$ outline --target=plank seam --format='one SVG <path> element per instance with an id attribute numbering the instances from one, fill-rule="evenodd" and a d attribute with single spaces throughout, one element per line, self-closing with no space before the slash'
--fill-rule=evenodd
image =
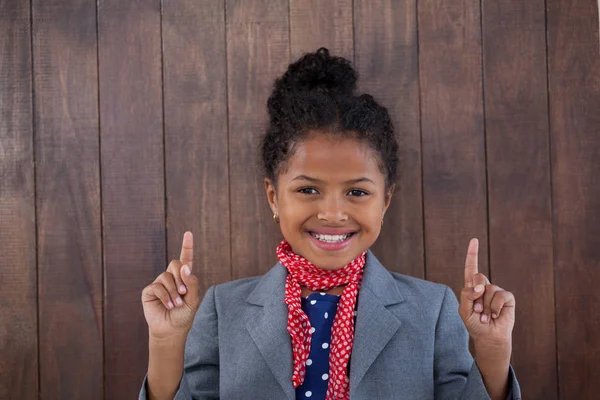
<path id="1" fill-rule="evenodd" d="M 163 23 L 164 1 L 160 0 L 160 25 L 159 23 L 161 46 L 160 45 L 161 69 L 161 97 L 162 119 L 163 159 L 163 185 L 164 207 L 164 219 L 165 223 L 164 232 L 165 249 L 164 256 L 165 256 L 164 265 L 169 264 L 168 238 L 169 236 L 168 223 L 168 201 L 167 178 L 167 168 L 166 164 L 167 160 L 166 141 L 165 103 L 165 79 L 164 46 Z"/>
<path id="2" fill-rule="evenodd" d="M 486 218 L 487 250 L 488 272 L 488 277 L 491 282 L 493 282 L 491 259 L 490 217 L 490 194 L 488 170 L 488 152 L 487 141 L 486 94 L 485 85 L 486 81 L 485 76 L 484 34 L 484 14 L 482 0 L 479 1 L 480 13 L 480 51 L 481 73 L 482 108 L 483 135 L 484 143 L 484 159 L 486 206 Z"/>
<path id="3" fill-rule="evenodd" d="M 553 175 L 552 136 L 551 121 L 552 123 L 551 112 L 550 87 L 549 45 L 548 1 L 544 0 L 545 23 L 546 55 L 546 72 L 547 94 L 547 107 L 548 129 L 549 174 L 550 186 L 550 192 L 551 224 L 552 261 L 553 275 L 553 293 L 554 319 L 555 361 L 556 383 L 556 388 L 557 398 L 560 398 L 560 383 L 558 345 L 557 308 L 556 273 L 556 256 L 554 203 L 553 199 L 554 195 Z"/>
<path id="4" fill-rule="evenodd" d="M 225 50 L 224 53 L 225 63 L 225 88 L 226 94 L 225 98 L 226 106 L 226 128 L 227 144 L 226 148 L 227 160 L 228 194 L 229 214 L 228 212 L 229 224 L 229 251 L 230 255 L 229 262 L 229 272 L 230 270 L 229 280 L 233 279 L 233 254 L 232 231 L 232 214 L 231 189 L 231 174 L 230 151 L 230 126 L 229 103 L 229 78 L 228 57 L 227 12 L 227 0 L 223 0 L 223 12 L 224 10 L 223 18 Z"/>
<path id="5" fill-rule="evenodd" d="M 103 209 L 102 160 L 101 125 L 100 112 L 101 114 L 100 106 L 101 102 L 100 95 L 100 65 L 99 42 L 99 16 L 100 0 L 95 1 L 96 9 L 96 47 L 97 99 L 98 136 L 98 155 L 99 191 L 100 221 L 100 234 L 101 264 L 102 268 L 101 279 L 101 288 L 102 296 L 101 295 L 102 330 L 102 398 L 106 398 L 106 340 L 105 342 L 106 332 L 105 309 L 107 293 L 106 292 L 106 268 L 104 246 L 104 216 Z"/>
<path id="6" fill-rule="evenodd" d="M 352 52 L 353 50 L 352 57 L 352 63 L 354 68 L 356 68 L 356 39 L 355 41 L 356 35 L 356 23 L 355 8 L 355 4 L 356 0 L 352 0 Z"/>
<path id="7" fill-rule="evenodd" d="M 420 62 L 420 52 L 419 7 L 419 1 L 414 0 L 415 5 L 416 33 L 417 66 L 417 73 L 418 95 L 419 96 L 418 103 L 419 132 L 420 152 L 421 189 L 421 203 L 422 225 L 422 249 L 423 271 L 423 278 L 427 280 L 427 267 L 426 236 L 425 201 L 424 178 L 423 155 L 423 137 L 422 114 L 422 88 Z"/>
<path id="8" fill-rule="evenodd" d="M 35 100 L 35 79 L 34 46 L 34 29 L 33 6 L 33 0 L 30 0 L 29 4 L 30 20 L 30 55 L 31 81 L 31 99 L 32 139 L 32 143 L 33 181 L 34 203 L 35 245 L 36 293 L 36 327 L 37 335 L 36 339 L 37 351 L 37 386 L 38 398 L 41 398 L 41 372 L 40 349 L 40 318 L 39 295 L 39 255 L 38 246 L 39 242 L 38 237 L 38 218 L 37 205 L 38 201 L 37 196 L 37 179 L 36 156 L 36 114 L 35 109 L 36 105 Z"/>

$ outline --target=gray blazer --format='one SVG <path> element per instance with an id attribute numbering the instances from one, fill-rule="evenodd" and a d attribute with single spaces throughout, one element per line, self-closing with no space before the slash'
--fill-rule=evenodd
<path id="1" fill-rule="evenodd" d="M 352 400 L 392 399 L 415 400 L 438 399 L 489 399 L 479 371 L 468 350 L 468 333 L 458 313 L 458 302 L 453 292 L 446 286 L 387 271 L 369 250 L 358 301 L 354 345 L 350 362 L 350 396 Z M 295 400 L 295 391 L 292 385 L 292 368 L 291 339 L 286 329 L 288 309 L 283 300 L 287 271 L 280 263 L 263 276 L 239 280 L 211 287 L 206 293 L 186 342 L 184 374 L 175 400 L 203 399 L 260 399 Z M 511 367 L 509 399 L 517 400 L 521 398 L 519 386 Z M 138 399 L 146 399 L 146 381 Z"/>

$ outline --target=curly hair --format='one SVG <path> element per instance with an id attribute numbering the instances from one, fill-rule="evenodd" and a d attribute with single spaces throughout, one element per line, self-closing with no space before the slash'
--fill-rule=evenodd
<path id="1" fill-rule="evenodd" d="M 290 65 L 285 73 L 275 81 L 274 88 L 267 102 L 268 111 L 270 119 L 268 128 L 262 139 L 261 151 L 262 163 L 265 176 L 275 183 L 278 175 L 294 152 L 295 145 L 305 138 L 308 132 L 319 132 L 353 138 L 366 143 L 378 154 L 381 172 L 385 175 L 386 189 L 390 188 L 395 184 L 398 165 L 398 144 L 391 119 L 386 108 L 378 104 L 370 94 L 355 95 L 357 76 L 348 59 L 331 56 L 327 48 L 320 48 L 314 53 L 308 53 Z"/>

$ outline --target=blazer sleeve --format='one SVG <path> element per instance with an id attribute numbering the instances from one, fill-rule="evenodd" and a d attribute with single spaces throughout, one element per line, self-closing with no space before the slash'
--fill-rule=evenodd
<path id="1" fill-rule="evenodd" d="M 219 399 L 219 357 L 218 334 L 218 321 L 215 297 L 215 286 L 208 289 L 196 315 L 192 328 L 188 334 L 185 347 L 184 364 L 184 372 L 174 400 L 208 400 Z M 146 375 L 139 396 L 139 400 L 148 400 Z"/>
<path id="2" fill-rule="evenodd" d="M 468 333 L 458 312 L 458 300 L 450 288 L 446 287 L 436 328 L 435 339 L 434 373 L 435 399 L 452 399 L 471 400 L 490 399 L 483 382 L 482 377 L 476 363 L 469 353 L 469 338 Z M 511 365 L 509 372 L 509 382 L 506 400 L 521 400 L 520 388 L 513 369 Z"/>

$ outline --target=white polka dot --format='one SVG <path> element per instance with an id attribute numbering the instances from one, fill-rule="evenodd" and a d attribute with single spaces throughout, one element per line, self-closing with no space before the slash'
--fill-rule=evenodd
<path id="1" fill-rule="evenodd" d="M 321 292 L 320 295 L 323 296 L 326 294 L 323 292 Z"/>
<path id="2" fill-rule="evenodd" d="M 329 344 L 327 343 L 323 343 L 322 346 L 323 349 L 327 349 L 329 346 Z"/>
<path id="3" fill-rule="evenodd" d="M 317 301 L 315 300 L 311 300 L 310 303 L 311 305 L 315 305 Z"/>
<path id="4" fill-rule="evenodd" d="M 313 334 L 315 332 L 315 328 L 313 327 L 311 327 L 311 329 L 309 331 L 310 334 Z"/>
<path id="5" fill-rule="evenodd" d="M 311 359 L 307 359 L 306 364 L 308 366 L 312 365 L 312 361 Z"/>
<path id="6" fill-rule="evenodd" d="M 329 376 L 328 374 L 323 374 L 322 376 L 322 380 L 327 380 Z"/>
<path id="7" fill-rule="evenodd" d="M 325 312 L 324 317 L 326 320 L 328 317 L 328 312 Z"/>
<path id="8" fill-rule="evenodd" d="M 312 396 L 312 392 L 311 391 L 307 391 L 305 394 L 305 395 L 307 398 Z"/>

